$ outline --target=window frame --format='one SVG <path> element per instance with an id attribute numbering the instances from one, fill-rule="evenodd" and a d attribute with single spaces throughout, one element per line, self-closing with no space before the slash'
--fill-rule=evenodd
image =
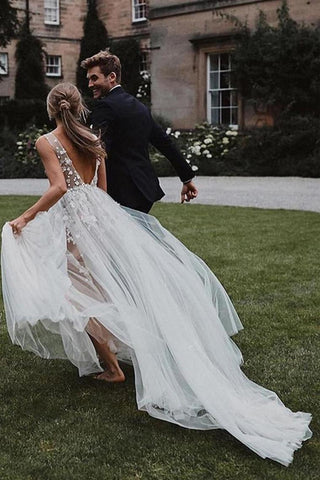
<path id="1" fill-rule="evenodd" d="M 232 74 L 231 51 L 222 51 L 218 52 L 208 52 L 207 55 L 206 69 L 207 69 L 206 81 L 207 105 L 207 120 L 210 124 L 215 125 L 227 125 L 234 128 L 239 128 L 239 116 L 240 112 L 238 94 L 237 89 L 232 87 L 230 81 L 230 87 L 226 88 L 221 88 L 220 83 L 217 88 L 211 88 L 211 73 L 218 73 L 218 78 L 220 82 L 221 74 L 222 73 Z M 235 105 L 232 105 L 232 101 L 226 108 L 222 106 L 221 96 L 221 92 L 225 91 L 230 92 L 230 94 L 235 91 L 237 94 L 237 101 Z M 221 55 L 229 55 L 228 69 L 221 69 Z M 219 96 L 219 107 L 212 107 L 212 92 L 218 92 Z M 222 111 L 229 109 L 230 122 L 227 124 L 222 122 Z M 219 57 L 218 58 L 218 70 L 211 70 L 211 57 L 215 56 Z M 219 110 L 219 123 L 212 123 L 212 109 Z M 237 118 L 237 123 L 232 123 L 232 110 L 236 110 Z"/>
<path id="2" fill-rule="evenodd" d="M 143 49 L 141 49 L 140 52 L 139 71 L 140 74 L 143 74 L 145 72 L 151 73 L 150 72 L 150 54 L 149 50 Z"/>
<path id="3" fill-rule="evenodd" d="M 55 55 L 47 54 L 46 57 L 46 77 L 55 78 L 61 78 L 62 76 L 62 56 L 60 55 Z M 58 67 L 59 71 L 59 73 L 48 73 L 47 69 L 49 68 L 47 67 L 55 68 L 53 67 Z M 53 64 L 49 64 L 49 58 L 58 58 L 59 60 L 58 64 L 57 65 Z"/>
<path id="4" fill-rule="evenodd" d="M 3 55 L 5 59 L 4 64 L 1 59 L 0 57 L 0 75 L 3 76 L 8 76 L 9 74 L 9 57 L 8 52 L 0 52 L 0 56 L 2 57 Z M 2 62 L 4 66 L 4 68 L 3 69 Z"/>
<path id="5" fill-rule="evenodd" d="M 147 1 L 140 3 L 139 0 L 132 0 L 132 23 L 136 23 L 143 22 L 147 21 L 147 5 L 148 7 Z M 140 6 L 144 6 L 145 17 L 136 17 L 136 8 L 139 8 Z"/>
<path id="6" fill-rule="evenodd" d="M 48 0 L 44 0 L 44 4 L 43 2 L 44 8 L 44 24 L 47 25 L 60 25 L 60 2 L 59 0 L 55 0 L 56 2 L 56 6 L 54 7 L 50 7 L 46 6 L 46 4 Z M 46 9 L 55 10 L 57 15 L 57 20 L 54 21 L 46 19 Z"/>

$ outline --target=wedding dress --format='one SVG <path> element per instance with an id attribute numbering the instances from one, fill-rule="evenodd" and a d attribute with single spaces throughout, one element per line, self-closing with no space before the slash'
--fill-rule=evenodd
<path id="1" fill-rule="evenodd" d="M 250 381 L 239 368 L 243 357 L 230 337 L 243 327 L 225 290 L 203 261 L 189 251 L 152 216 L 122 207 L 97 186 L 98 160 L 94 177 L 90 184 L 84 183 L 58 139 L 50 133 L 46 137 L 58 156 L 68 187 L 67 193 L 47 212 L 41 212 L 15 237 L 9 224 L 5 224 L 2 235 L 2 274 L 4 302 L 9 333 L 13 342 L 45 358 L 67 358 L 85 375 L 102 370 L 89 334 L 101 341 L 106 340 L 104 326 L 111 334 L 107 340 L 120 359 L 131 362 L 134 366 L 138 409 L 147 411 L 151 416 L 193 429 L 224 428 L 263 458 L 268 457 L 285 465 L 292 461 L 293 453 L 312 434 L 308 427 L 312 415 L 302 412 L 294 413 L 284 406 L 276 394 Z"/>

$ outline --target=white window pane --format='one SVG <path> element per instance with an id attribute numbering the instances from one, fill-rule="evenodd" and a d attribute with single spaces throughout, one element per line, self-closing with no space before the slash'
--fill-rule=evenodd
<path id="1" fill-rule="evenodd" d="M 213 89 L 218 89 L 219 87 L 219 73 L 217 72 L 215 72 L 210 74 L 210 88 Z"/>
<path id="2" fill-rule="evenodd" d="M 210 67 L 211 71 L 218 71 L 219 69 L 219 55 L 211 55 L 210 58 Z"/>
<path id="3" fill-rule="evenodd" d="M 46 61 L 46 75 L 49 76 L 61 76 L 61 57 L 59 56 L 48 55 Z"/>
<path id="4" fill-rule="evenodd" d="M 219 108 L 220 102 L 220 93 L 216 91 L 215 92 L 211 92 L 211 106 L 214 107 Z"/>
<path id="5" fill-rule="evenodd" d="M 221 113 L 221 123 L 225 125 L 229 125 L 231 123 L 230 120 L 231 119 L 230 114 L 230 109 L 226 108 L 222 108 Z"/>
<path id="6" fill-rule="evenodd" d="M 133 21 L 141 20 L 145 20 L 146 19 L 147 11 L 147 5 L 146 1 L 140 0 L 132 0 L 133 12 Z"/>
<path id="7" fill-rule="evenodd" d="M 229 60 L 230 55 L 228 54 L 221 54 L 220 57 L 220 70 L 228 70 L 230 69 Z"/>
<path id="8" fill-rule="evenodd" d="M 6 53 L 0 53 L 0 75 L 7 75 L 8 73 L 8 54 Z"/>
<path id="9" fill-rule="evenodd" d="M 223 89 L 227 89 L 231 87 L 230 80 L 230 73 L 228 73 L 224 72 L 220 74 L 220 88 Z"/>
<path id="10" fill-rule="evenodd" d="M 44 13 L 45 23 L 54 24 L 59 24 L 59 0 L 44 0 Z"/>
<path id="11" fill-rule="evenodd" d="M 237 125 L 238 113 L 237 92 L 233 87 L 231 73 L 232 69 L 231 60 L 231 55 L 228 53 L 219 54 L 209 55 L 208 62 L 208 120 L 215 124 Z"/>
<path id="12" fill-rule="evenodd" d="M 218 109 L 211 109 L 211 123 L 214 124 L 220 124 L 220 110 Z"/>

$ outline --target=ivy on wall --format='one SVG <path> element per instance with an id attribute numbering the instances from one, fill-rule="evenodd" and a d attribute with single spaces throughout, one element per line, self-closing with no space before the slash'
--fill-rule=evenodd
<path id="1" fill-rule="evenodd" d="M 254 102 L 275 105 L 279 114 L 303 114 L 320 115 L 320 28 L 298 23 L 290 17 L 288 5 L 285 0 L 277 10 L 278 25 L 272 26 L 267 22 L 265 14 L 260 10 L 255 30 L 251 31 L 246 24 L 242 24 L 236 19 L 238 26 L 240 25 L 240 35 L 238 43 L 233 55 L 233 74 L 236 85 L 243 97 Z"/>

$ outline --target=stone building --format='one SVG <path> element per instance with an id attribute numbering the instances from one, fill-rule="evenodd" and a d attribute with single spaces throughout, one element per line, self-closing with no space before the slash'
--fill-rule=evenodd
<path id="1" fill-rule="evenodd" d="M 46 82 L 51 88 L 55 84 L 62 81 L 76 82 L 76 70 L 80 49 L 80 41 L 83 34 L 83 24 L 87 10 L 87 0 L 29 0 L 30 16 L 30 29 L 34 35 L 42 40 L 46 54 L 45 64 L 46 74 Z M 97 8 L 99 17 L 105 24 L 110 38 L 115 39 L 134 37 L 138 40 L 141 50 L 141 70 L 148 70 L 150 65 L 150 40 L 147 2 L 136 0 L 97 0 Z M 2 80 L 0 84 L 0 105 L 7 100 L 14 97 L 16 68 L 15 59 L 16 41 L 12 41 L 6 48 L 0 48 L 0 75 Z M 21 19 L 25 18 L 26 0 L 13 0 L 11 4 L 18 12 Z"/>
<path id="2" fill-rule="evenodd" d="M 272 120 L 270 113 L 262 106 L 258 111 L 243 103 L 230 81 L 229 73 L 232 69 L 230 54 L 234 46 L 236 29 L 235 24 L 218 13 L 236 17 L 243 22 L 247 21 L 249 27 L 254 27 L 259 10 L 264 10 L 269 23 L 277 22 L 277 9 L 281 4 L 282 0 L 216 0 L 212 1 L 152 0 L 149 17 L 150 21 L 152 59 L 151 64 L 152 92 L 152 101 L 153 111 L 170 119 L 176 128 L 190 128 L 196 123 L 206 120 L 212 123 L 223 123 L 244 126 L 269 124 Z M 320 0 L 288 0 L 291 17 L 300 22 L 311 24 L 320 23 Z"/>
<path id="3" fill-rule="evenodd" d="M 51 87 L 60 81 L 68 81 L 75 82 L 76 66 L 80 48 L 80 40 L 82 36 L 83 28 L 83 19 L 86 13 L 86 0 L 29 0 L 30 16 L 30 29 L 35 36 L 42 40 L 46 54 L 45 64 L 46 76 L 46 83 Z M 16 68 L 15 55 L 16 41 L 12 41 L 7 47 L 0 49 L 0 63 L 5 67 L 0 70 L 2 80 L 0 83 L 0 102 L 3 103 L 7 98 L 14 98 Z M 26 0 L 12 0 L 11 5 L 18 9 L 20 19 L 25 18 Z"/>
<path id="4" fill-rule="evenodd" d="M 191 128 L 197 123 L 205 121 L 243 126 L 268 124 L 271 120 L 270 113 L 262 106 L 258 109 L 245 105 L 230 82 L 230 72 L 232 68 L 230 53 L 234 47 L 237 29 L 233 23 L 220 13 L 236 17 L 253 28 L 259 10 L 264 10 L 269 22 L 276 22 L 276 11 L 282 0 L 148 0 L 97 0 L 98 17 L 105 23 L 109 37 L 116 39 L 133 37 L 139 41 L 141 50 L 141 70 L 150 70 L 152 81 L 152 111 L 166 118 L 177 128 Z M 75 82 L 76 68 L 87 5 L 86 0 L 30 0 L 31 20 L 31 29 L 44 43 L 47 54 L 46 63 L 47 82 L 50 86 L 62 80 Z M 0 61 L 6 68 L 0 71 L 3 80 L 0 84 L 0 102 L 14 95 L 15 63 L 14 59 L 15 41 L 6 48 L 0 50 Z M 288 0 L 291 15 L 295 20 L 309 24 L 318 24 L 320 20 L 320 0 Z M 24 11 L 25 0 L 13 0 L 12 5 Z"/>

